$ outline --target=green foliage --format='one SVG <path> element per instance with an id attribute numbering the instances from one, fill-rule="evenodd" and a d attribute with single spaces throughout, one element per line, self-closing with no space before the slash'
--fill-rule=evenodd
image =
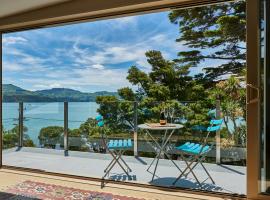
<path id="1" fill-rule="evenodd" d="M 64 129 L 63 127 L 55 126 L 47 126 L 49 127 L 42 128 L 40 131 L 38 138 L 40 142 L 40 144 L 45 146 L 48 147 L 53 147 L 58 143 L 62 143 L 63 141 L 63 135 Z"/>
<path id="2" fill-rule="evenodd" d="M 133 110 L 134 103 L 129 101 L 122 101 L 113 96 L 99 96 L 101 97 L 97 97 L 97 101 L 96 101 L 99 105 L 99 107 L 97 111 L 103 116 L 107 128 L 111 130 L 108 134 L 120 134 L 127 131 L 128 130 L 134 126 L 133 122 L 134 120 L 134 108 Z M 124 98 L 131 98 L 128 96 L 121 96 Z"/>
<path id="3" fill-rule="evenodd" d="M 19 125 L 15 125 L 15 127 L 10 130 L 11 132 L 15 133 L 19 133 Z M 24 133 L 28 131 L 28 128 L 25 126 L 23 126 L 23 131 Z"/>
<path id="4" fill-rule="evenodd" d="M 16 147 L 18 145 L 19 139 L 19 127 L 17 124 L 15 127 L 10 130 L 5 131 L 3 128 L 3 147 L 4 149 Z M 23 139 L 23 146 L 28 147 L 33 147 L 35 146 L 33 142 L 30 138 L 25 132 L 27 132 L 28 128 L 24 126 L 23 128 L 24 132 Z"/>
<path id="5" fill-rule="evenodd" d="M 99 137 L 100 135 L 100 130 L 101 132 L 100 128 L 96 125 L 96 123 L 95 119 L 89 118 L 88 117 L 87 121 L 81 124 L 78 131 L 75 132 L 80 133 L 80 135 L 83 135 L 87 137 L 87 138 L 94 137 Z"/>
<path id="6" fill-rule="evenodd" d="M 4 132 L 6 133 L 3 133 L 3 143 L 4 149 L 11 148 L 16 146 L 17 143 L 18 145 L 18 140 L 19 138 L 17 133 L 8 132 Z"/>
<path id="7" fill-rule="evenodd" d="M 26 134 L 24 134 L 23 145 L 23 147 L 35 147 L 35 145 L 33 141 L 34 140 L 29 139 L 31 138 Z"/>
<path id="8" fill-rule="evenodd" d="M 222 111 L 223 116 L 226 127 L 235 143 L 235 145 L 240 145 L 245 146 L 246 138 L 245 140 L 246 131 L 246 127 L 242 122 L 241 124 L 241 119 L 244 120 L 246 115 L 246 111 L 245 100 L 246 90 L 242 87 L 240 81 L 236 78 L 232 76 L 230 78 L 224 81 L 221 81 L 215 85 L 217 86 L 209 91 L 210 95 L 208 96 L 213 99 L 217 97 L 220 98 Z M 228 122 L 232 122 L 232 128 L 229 128 L 229 126 Z"/>
<path id="9" fill-rule="evenodd" d="M 82 134 L 82 130 L 80 129 L 73 129 L 68 131 L 69 135 L 69 137 L 80 137 Z"/>
<path id="10" fill-rule="evenodd" d="M 245 67 L 246 49 L 245 43 L 246 39 L 246 5 L 245 1 L 236 1 L 234 2 L 185 9 L 180 9 L 172 11 L 169 15 L 170 21 L 174 24 L 178 24 L 180 36 L 176 41 L 184 44 L 185 46 L 191 49 L 188 51 L 183 51 L 179 52 L 179 58 L 175 61 L 181 64 L 188 65 L 195 67 L 203 61 L 208 60 L 221 60 L 226 62 L 218 66 L 212 67 L 206 66 L 206 80 L 213 80 L 222 75 L 230 73 L 236 74 L 240 74 Z"/>

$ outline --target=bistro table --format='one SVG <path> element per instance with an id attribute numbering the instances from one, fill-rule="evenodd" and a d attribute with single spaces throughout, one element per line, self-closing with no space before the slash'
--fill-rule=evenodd
<path id="1" fill-rule="evenodd" d="M 138 125 L 138 128 L 143 130 L 145 134 L 145 137 L 149 136 L 152 141 L 153 142 L 154 142 L 157 148 L 156 152 L 157 154 L 156 156 L 151 163 L 147 170 L 149 173 L 150 171 L 149 170 L 152 165 L 155 161 L 156 159 L 156 164 L 154 170 L 152 178 L 152 182 L 154 179 L 159 161 L 160 158 L 162 153 L 168 157 L 174 165 L 178 168 L 180 172 L 182 172 L 178 165 L 172 160 L 168 154 L 167 150 L 167 146 L 175 130 L 179 129 L 183 127 L 183 125 L 177 124 L 172 124 L 160 125 L 156 123 L 155 124 L 151 123 L 147 124 L 146 122 L 146 124 L 142 124 Z M 161 146 L 158 141 L 154 136 L 154 132 L 156 132 L 157 131 L 164 131 L 164 134 L 162 139 Z M 146 139 L 148 142 L 147 138 Z"/>

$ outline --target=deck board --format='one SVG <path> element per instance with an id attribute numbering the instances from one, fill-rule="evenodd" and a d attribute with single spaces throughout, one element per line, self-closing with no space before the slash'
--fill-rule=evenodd
<path id="1" fill-rule="evenodd" d="M 19 150 L 15 149 L 3 150 L 3 165 L 37 169 L 43 170 L 51 172 L 61 173 L 88 177 L 101 178 L 104 173 L 103 171 L 111 159 L 109 154 L 105 154 L 69 151 L 69 156 L 64 156 L 64 151 L 51 149 L 31 148 L 25 147 Z M 216 183 L 217 184 L 212 184 L 210 180 L 206 179 L 206 175 L 201 166 L 195 167 L 195 173 L 199 176 L 200 181 L 204 181 L 202 189 L 199 187 L 194 178 L 190 175 L 186 178 L 182 178 L 177 184 L 176 186 L 188 188 L 208 190 L 218 192 L 246 194 L 246 167 L 225 165 L 220 165 L 205 163 L 206 167 L 209 171 Z M 153 182 L 151 182 L 152 174 L 146 171 L 153 158 L 126 156 L 124 158 L 128 163 L 133 171 L 130 174 L 132 178 L 131 182 L 147 184 L 152 184 L 169 187 L 172 186 L 172 183 L 179 174 L 178 170 L 169 160 L 161 159 L 157 170 L 157 175 Z M 126 175 L 122 173 L 120 167 L 116 166 L 108 178 L 124 181 L 128 181 Z M 180 168 L 184 169 L 185 165 L 184 161 L 176 161 Z"/>

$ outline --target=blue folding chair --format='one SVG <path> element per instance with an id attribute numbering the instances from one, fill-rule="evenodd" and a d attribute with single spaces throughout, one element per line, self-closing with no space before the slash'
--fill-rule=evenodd
<path id="1" fill-rule="evenodd" d="M 133 148 L 133 143 L 131 139 L 123 140 L 109 140 L 109 142 L 107 142 L 107 138 L 103 128 L 104 126 L 104 124 L 103 117 L 100 115 L 96 117 L 97 125 L 102 128 L 101 131 L 101 136 L 104 147 L 106 150 L 106 151 L 110 153 L 113 159 L 105 169 L 104 172 L 105 173 L 103 177 L 102 176 L 103 181 L 104 179 L 109 173 L 112 170 L 116 163 L 120 166 L 129 179 L 131 178 L 129 174 L 132 170 L 124 160 L 122 157 L 122 156 L 126 150 L 129 150 Z M 121 160 L 122 162 L 122 163 L 120 162 Z M 126 166 L 126 170 L 125 168 Z"/>
<path id="2" fill-rule="evenodd" d="M 223 120 L 221 119 L 219 120 L 211 120 L 210 122 L 210 126 L 206 129 L 207 131 L 206 137 L 204 139 L 201 144 L 191 143 L 193 142 L 187 142 L 181 146 L 175 147 L 175 151 L 179 153 L 183 161 L 185 161 L 185 162 L 187 166 L 176 179 L 173 183 L 174 186 L 182 176 L 187 176 L 190 172 L 193 175 L 199 185 L 202 186 L 195 173 L 193 170 L 198 164 L 202 164 L 201 165 L 208 176 L 211 180 L 214 185 L 215 183 L 209 172 L 207 170 L 203 163 L 208 152 L 209 152 L 213 149 L 214 145 L 214 143 L 213 142 L 210 146 L 207 141 L 209 136 L 211 132 L 215 132 L 219 130 L 220 130 Z M 189 156 L 189 158 L 188 159 L 184 156 Z"/>

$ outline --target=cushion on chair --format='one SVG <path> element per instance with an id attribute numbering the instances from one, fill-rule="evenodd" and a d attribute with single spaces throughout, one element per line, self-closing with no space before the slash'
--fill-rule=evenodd
<path id="1" fill-rule="evenodd" d="M 208 152 L 212 149 L 209 148 L 211 147 L 207 145 L 203 147 L 203 148 L 202 150 L 202 145 L 188 142 L 186 142 L 186 143 L 180 146 L 176 147 L 176 149 L 184 152 L 190 154 L 190 153 L 193 154 L 203 154 Z"/>
<path id="2" fill-rule="evenodd" d="M 194 143 L 186 142 L 186 143 L 180 146 L 176 147 L 176 149 L 181 150 L 188 149 L 194 146 L 196 144 Z"/>
<path id="3" fill-rule="evenodd" d="M 131 139 L 127 139 L 129 140 L 110 140 L 108 144 L 108 148 L 111 149 L 122 149 L 129 148 L 133 147 L 133 144 Z"/>

